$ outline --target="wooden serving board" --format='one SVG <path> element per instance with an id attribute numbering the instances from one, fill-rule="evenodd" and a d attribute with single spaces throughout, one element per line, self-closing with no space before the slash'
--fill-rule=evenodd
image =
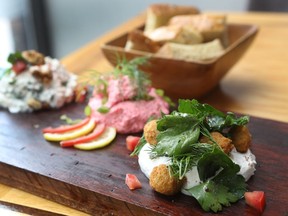
<path id="1" fill-rule="evenodd" d="M 146 178 L 140 171 L 136 157 L 130 157 L 125 145 L 125 135 L 118 135 L 111 145 L 103 149 L 91 151 L 83 151 L 72 148 L 61 148 L 58 144 L 45 141 L 42 136 L 41 129 L 48 126 L 58 126 L 63 123 L 59 118 L 63 113 L 72 118 L 84 118 L 82 105 L 70 105 L 60 110 L 46 111 L 29 114 L 11 114 L 4 110 L 0 110 L 0 182 L 77 209 L 95 215 L 211 215 L 218 215 L 203 212 L 195 199 L 181 194 L 171 197 L 163 196 L 152 191 Z M 287 215 L 288 211 L 288 174 L 287 170 L 288 158 L 288 124 L 257 118 L 251 118 L 249 125 L 253 138 L 252 152 L 256 155 L 258 164 L 256 174 L 249 181 L 249 190 L 262 190 L 266 192 L 267 203 L 264 215 Z M 255 211 L 246 205 L 244 199 L 225 209 L 219 215 L 256 215 Z M 142 184 L 142 188 L 131 192 L 125 184 L 125 177 L 126 173 L 136 174 Z"/>

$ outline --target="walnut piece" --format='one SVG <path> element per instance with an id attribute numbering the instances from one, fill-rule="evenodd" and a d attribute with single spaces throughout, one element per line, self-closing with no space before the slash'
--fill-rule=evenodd
<path id="1" fill-rule="evenodd" d="M 52 80 L 53 78 L 53 74 L 50 68 L 46 65 L 43 65 L 39 66 L 33 66 L 29 68 L 31 69 L 29 69 L 32 74 L 36 79 L 45 84 L 49 84 Z"/>
<path id="2" fill-rule="evenodd" d="M 34 50 L 26 50 L 28 51 L 24 51 L 21 53 L 23 58 L 28 62 L 33 65 L 41 65 L 45 63 L 44 56 L 44 55 Z"/>

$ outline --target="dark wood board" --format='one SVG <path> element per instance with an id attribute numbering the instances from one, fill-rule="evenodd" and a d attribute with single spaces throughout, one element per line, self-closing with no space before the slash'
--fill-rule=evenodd
<path id="1" fill-rule="evenodd" d="M 91 151 L 83 151 L 72 148 L 61 148 L 58 144 L 45 141 L 42 136 L 41 129 L 48 126 L 59 126 L 62 122 L 59 118 L 63 113 L 73 118 L 84 118 L 82 105 L 70 105 L 60 110 L 48 111 L 26 114 L 11 114 L 7 111 L 0 109 L 0 182 L 8 185 L 94 215 L 192 215 L 258 215 L 255 211 L 246 205 L 243 199 L 217 214 L 203 212 L 194 198 L 180 194 L 172 197 L 163 196 L 152 191 L 146 178 L 139 169 L 137 158 L 130 157 L 125 145 L 125 135 L 118 135 L 111 145 L 103 149 Z M 248 182 L 249 190 L 264 190 L 266 194 L 267 204 L 263 215 L 288 215 L 288 171 L 287 167 L 288 161 L 288 124 L 269 120 L 251 117 L 249 127 L 253 137 L 252 151 L 256 155 L 258 164 L 256 174 Z M 142 184 L 142 189 L 130 191 L 125 184 L 125 177 L 126 173 L 136 174 Z"/>

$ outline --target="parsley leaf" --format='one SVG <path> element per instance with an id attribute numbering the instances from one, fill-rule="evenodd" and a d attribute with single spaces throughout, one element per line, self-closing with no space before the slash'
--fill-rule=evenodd
<path id="1" fill-rule="evenodd" d="M 199 203 L 204 211 L 208 211 L 212 210 L 213 212 L 217 212 L 222 210 L 222 205 L 226 206 L 230 206 L 230 202 L 235 202 L 239 199 L 236 196 L 229 192 L 229 189 L 223 185 L 221 185 L 217 184 L 213 181 L 210 180 L 206 182 L 198 185 L 190 189 L 189 190 L 189 191 L 194 198 L 196 198 Z"/>
<path id="2" fill-rule="evenodd" d="M 159 132 L 157 139 L 157 144 L 152 150 L 152 154 L 155 154 L 155 156 L 176 156 L 185 153 L 189 152 L 192 148 L 192 144 L 196 143 L 198 141 L 200 133 L 199 121 L 193 117 L 188 115 L 184 115 L 175 111 L 172 115 L 166 115 L 157 121 L 157 128 Z"/>
<path id="3" fill-rule="evenodd" d="M 169 115 L 165 115 L 157 121 L 157 129 L 159 133 L 157 137 L 157 145 L 152 147 L 150 156 L 153 158 L 163 156 L 167 156 L 171 157 L 171 164 L 169 168 L 170 173 L 182 180 L 185 175 L 193 166 L 197 166 L 199 177 L 202 183 L 187 190 L 192 196 L 196 198 L 199 203 L 204 210 L 217 212 L 222 210 L 223 206 L 229 206 L 234 202 L 242 198 L 246 189 L 246 185 L 244 177 L 238 174 L 240 167 L 231 160 L 221 149 L 216 143 L 212 144 L 198 143 L 200 134 L 202 134 L 213 140 L 210 131 L 218 131 L 223 133 L 236 125 L 244 125 L 248 123 L 250 117 L 246 116 L 238 118 L 231 112 L 224 113 L 207 104 L 202 104 L 195 100 L 179 100 L 178 111 L 174 111 Z M 134 152 L 138 155 L 146 141 L 144 136 L 141 137 L 141 143 Z"/>
<path id="4" fill-rule="evenodd" d="M 225 129 L 230 128 L 237 125 L 238 126 L 245 125 L 249 122 L 249 118 L 248 116 L 244 116 L 237 118 L 235 114 L 231 112 L 227 112 L 226 114 L 207 104 L 202 104 L 197 101 L 198 100 L 192 99 L 194 100 L 179 100 L 179 104 L 178 111 L 184 113 L 188 113 L 196 117 L 197 118 L 202 119 L 203 123 L 207 128 L 210 131 L 218 131 L 224 133 Z"/>
<path id="5" fill-rule="evenodd" d="M 241 198 L 246 190 L 246 185 L 244 177 L 237 174 L 241 168 L 231 160 L 224 152 L 217 148 L 216 148 L 211 152 L 205 153 L 202 157 L 198 162 L 197 167 L 200 179 L 203 183 L 199 185 L 193 187 L 187 190 L 193 197 L 195 197 L 201 206 L 205 211 L 211 211 L 217 212 L 222 210 L 222 205 L 227 206 Z"/>

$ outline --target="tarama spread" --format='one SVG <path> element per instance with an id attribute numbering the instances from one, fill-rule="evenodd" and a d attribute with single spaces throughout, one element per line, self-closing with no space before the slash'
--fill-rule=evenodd
<path id="1" fill-rule="evenodd" d="M 107 98 L 105 101 L 105 96 L 100 92 L 95 91 L 89 102 L 89 107 L 90 105 L 92 111 L 92 115 L 98 122 L 102 122 L 108 125 L 116 128 L 118 133 L 134 133 L 142 131 L 145 124 L 150 118 L 159 118 L 161 115 L 161 113 L 168 114 L 169 110 L 169 105 L 161 96 L 157 95 L 156 90 L 151 87 L 148 90 L 149 99 L 145 100 L 133 100 L 136 94 L 137 86 L 133 86 L 129 77 L 125 75 L 120 77 L 116 79 L 113 77 L 110 78 L 107 83 Z M 105 107 L 109 112 L 101 112 L 101 108 Z"/>

